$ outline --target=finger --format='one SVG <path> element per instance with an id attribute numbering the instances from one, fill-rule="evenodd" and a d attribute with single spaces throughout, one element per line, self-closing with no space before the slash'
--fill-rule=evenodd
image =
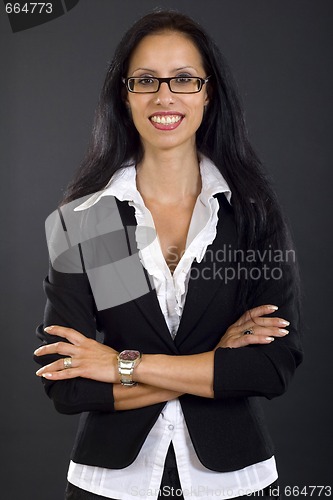
<path id="1" fill-rule="evenodd" d="M 84 335 L 77 331 L 71 328 L 59 326 L 57 325 L 53 325 L 45 328 L 44 329 L 47 333 L 65 338 L 75 345 L 80 345 L 87 337 L 84 336 Z"/>
<path id="2" fill-rule="evenodd" d="M 289 333 L 289 331 L 283 328 L 275 327 L 266 327 L 255 325 L 245 329 L 242 328 L 239 332 L 239 336 L 242 337 L 247 337 L 260 336 L 264 337 L 266 336 L 283 337 Z M 249 330 L 253 332 L 252 334 L 247 335 L 243 332 L 247 330 Z"/>
<path id="3" fill-rule="evenodd" d="M 276 311 L 278 308 L 278 306 L 272 305 L 262 305 L 257 307 L 256 307 L 245 312 L 239 319 L 235 324 L 235 325 L 239 326 L 250 320 L 254 320 L 252 319 L 257 317 L 269 314 Z"/>
<path id="4" fill-rule="evenodd" d="M 58 354 L 68 356 L 73 356 L 78 353 L 78 348 L 72 344 L 64 342 L 56 342 L 56 343 L 45 345 L 40 347 L 33 352 L 37 356 L 43 356 L 49 354 Z"/>
<path id="5" fill-rule="evenodd" d="M 64 358 L 63 358 L 42 367 L 38 371 L 37 369 L 36 375 L 38 376 L 42 376 L 46 373 L 51 373 L 67 369 L 69 369 L 70 368 L 65 368 L 64 362 Z M 74 361 L 72 358 L 72 366 L 74 369 Z"/>
<path id="6" fill-rule="evenodd" d="M 250 334 L 252 335 L 242 335 L 230 337 L 219 347 L 237 348 L 244 347 L 249 345 L 258 344 L 269 344 L 274 341 L 274 336 Z"/>
<path id="7" fill-rule="evenodd" d="M 50 380 L 63 380 L 76 378 L 81 376 L 81 372 L 79 368 L 70 368 L 72 369 L 67 369 L 56 371 L 49 371 L 41 373 L 40 376 Z"/>
<path id="8" fill-rule="evenodd" d="M 269 344 L 273 342 L 275 340 L 273 336 L 263 335 L 258 335 L 255 334 L 251 335 L 242 335 L 238 340 L 238 346 L 236 347 L 244 347 L 249 345 L 260 344 Z"/>

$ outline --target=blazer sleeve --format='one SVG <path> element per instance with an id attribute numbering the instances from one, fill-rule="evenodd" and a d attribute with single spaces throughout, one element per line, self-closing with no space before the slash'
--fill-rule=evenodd
<path id="1" fill-rule="evenodd" d="M 282 271 L 274 278 L 263 280 L 259 291 L 253 301 L 251 307 L 267 304 L 273 304 L 279 306 L 278 310 L 270 316 L 281 317 L 291 322 L 288 327 L 289 333 L 284 337 L 276 337 L 274 341 L 267 345 L 253 345 L 240 348 L 220 348 L 215 351 L 214 364 L 214 376 L 213 385 L 215 398 L 257 396 L 263 396 L 269 399 L 282 395 L 287 389 L 297 366 L 301 363 L 303 357 L 299 329 L 299 308 L 298 287 L 295 279 L 294 264 L 286 264 L 279 267 Z"/>
<path id="2" fill-rule="evenodd" d="M 43 345 L 66 340 L 47 334 L 44 330 L 45 326 L 58 325 L 73 328 L 88 337 L 96 339 L 96 325 L 94 313 L 94 303 L 86 274 L 72 274 L 56 272 L 50 264 L 49 276 L 44 280 L 44 288 L 47 299 L 43 324 L 39 325 L 36 332 Z M 59 381 L 52 381 L 42 378 L 46 393 L 52 399 L 56 409 L 61 413 L 72 414 L 88 411 L 101 411 L 110 412 L 114 411 L 113 384 L 106 383 L 78 377 L 74 379 Z M 44 366 L 64 356 L 49 356 L 34 356 L 35 361 Z"/>
<path id="3" fill-rule="evenodd" d="M 46 229 L 50 260 L 49 274 L 44 281 L 44 288 L 47 300 L 44 315 L 43 323 L 37 327 L 36 336 L 42 341 L 42 345 L 67 340 L 45 333 L 44 328 L 51 325 L 58 325 L 75 329 L 87 337 L 95 339 L 97 326 L 95 316 L 96 307 L 84 265 L 80 243 L 70 245 L 67 228 L 62 219 L 55 211 L 49 218 L 50 222 Z M 46 393 L 52 399 L 56 409 L 61 413 L 72 414 L 88 411 L 114 412 L 113 385 L 111 384 L 78 377 L 74 379 L 61 381 L 53 381 L 42 378 Z M 34 361 L 43 366 L 65 356 L 55 355 L 34 356 Z"/>

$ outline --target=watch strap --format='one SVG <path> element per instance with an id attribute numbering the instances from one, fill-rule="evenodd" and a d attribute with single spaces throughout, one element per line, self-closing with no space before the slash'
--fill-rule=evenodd
<path id="1" fill-rule="evenodd" d="M 137 385 L 137 382 L 134 382 L 132 379 L 135 363 L 133 361 L 129 367 L 130 363 L 128 362 L 124 362 L 120 360 L 118 368 L 120 377 L 121 384 L 127 386 L 132 386 Z"/>

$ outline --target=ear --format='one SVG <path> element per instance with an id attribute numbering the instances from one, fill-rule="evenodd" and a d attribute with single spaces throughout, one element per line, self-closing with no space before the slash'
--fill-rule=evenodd
<path id="1" fill-rule="evenodd" d="M 206 86 L 205 84 L 205 99 L 204 103 L 206 107 L 212 99 L 213 90 L 210 82 L 207 82 Z"/>
<path id="2" fill-rule="evenodd" d="M 121 97 L 123 102 L 126 107 L 126 108 L 130 108 L 129 102 L 128 99 L 128 93 L 125 88 L 124 86 L 121 91 Z"/>

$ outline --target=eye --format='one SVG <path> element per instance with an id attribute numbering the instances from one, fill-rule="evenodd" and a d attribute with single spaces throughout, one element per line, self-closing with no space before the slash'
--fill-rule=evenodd
<path id="1" fill-rule="evenodd" d="M 142 75 L 135 77 L 136 86 L 137 85 L 141 86 L 139 87 L 144 87 L 151 86 L 155 84 L 155 78 L 152 76 L 148 74 L 149 75 L 145 74 L 147 75 Z"/>
<path id="2" fill-rule="evenodd" d="M 148 77 L 141 77 L 136 79 L 138 84 L 143 86 L 152 85 L 154 84 L 154 78 Z"/>
<path id="3" fill-rule="evenodd" d="M 182 74 L 175 77 L 177 84 L 186 84 L 190 83 L 193 79 L 193 77 L 191 75 L 187 74 Z"/>

